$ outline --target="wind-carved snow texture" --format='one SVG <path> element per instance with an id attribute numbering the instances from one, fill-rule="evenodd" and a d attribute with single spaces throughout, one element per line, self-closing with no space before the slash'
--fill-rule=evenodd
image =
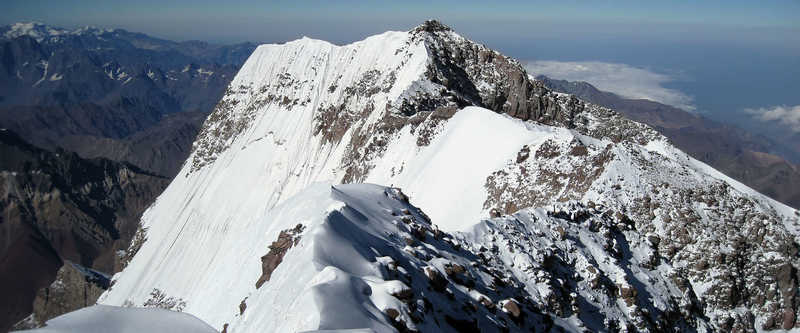
<path id="1" fill-rule="evenodd" d="M 437 22 L 427 22 L 409 32 L 390 32 L 342 47 L 307 38 L 281 45 L 262 45 L 249 58 L 206 123 L 181 173 L 142 217 L 143 243 L 101 303 L 143 305 L 153 289 L 185 302 L 184 310 L 221 329 L 259 332 L 340 327 L 386 329 L 445 330 L 493 324 L 497 327 L 543 329 L 550 324 L 568 329 L 658 331 L 676 329 L 692 331 L 792 329 L 798 322 L 798 212 L 755 192 L 679 151 L 653 129 L 626 119 L 615 112 L 549 90 L 528 76 L 517 62 L 462 37 Z M 366 182 L 400 187 L 464 253 L 411 238 L 409 247 L 429 254 L 395 250 L 398 241 L 371 228 L 404 235 L 389 216 L 353 206 L 382 199 L 331 197 L 327 186 L 314 183 Z M 449 312 L 465 303 L 459 288 L 437 255 L 464 267 L 476 280 L 476 287 L 501 312 L 526 314 L 523 320 L 495 313 L 477 296 L 478 311 Z M 413 318 L 424 306 L 406 304 L 400 298 L 384 296 L 374 284 L 398 280 L 445 312 L 428 314 L 418 323 Z M 299 224 L 306 227 L 293 236 L 280 261 L 268 261 L 269 279 L 256 289 L 270 245 Z M 419 284 L 411 269 L 412 283 L 382 271 L 384 256 L 420 269 L 433 291 Z M 473 261 L 493 270 L 515 291 L 480 286 Z M 326 317 L 330 299 L 350 299 L 349 306 L 337 306 L 342 322 Z M 367 216 L 366 220 L 347 215 L 343 204 Z M 343 225 L 358 225 L 359 229 L 338 230 Z M 365 284 L 375 296 L 364 295 Z M 343 262 L 335 258 L 362 258 Z"/>

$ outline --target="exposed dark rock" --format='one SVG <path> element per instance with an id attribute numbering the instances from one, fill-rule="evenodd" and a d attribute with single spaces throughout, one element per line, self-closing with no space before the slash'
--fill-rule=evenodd
<path id="1" fill-rule="evenodd" d="M 625 301 L 626 305 L 630 307 L 636 304 L 638 292 L 635 288 L 628 285 L 619 285 L 618 288 L 619 296 Z"/>
<path id="2" fill-rule="evenodd" d="M 557 98 L 541 83 L 530 79 L 521 64 L 490 49 L 462 38 L 454 37 L 450 28 L 439 23 L 422 25 L 411 31 L 415 39 L 424 41 L 432 57 L 433 63 L 428 69 L 427 75 L 430 80 L 447 88 L 456 97 L 456 102 L 459 106 L 472 105 L 480 106 L 524 120 L 532 120 L 543 123 L 572 127 L 574 115 L 582 111 L 582 103 L 573 97 L 567 101 L 565 110 L 556 102 Z M 490 82 L 494 83 L 490 90 L 478 90 L 479 82 Z"/>
<path id="3" fill-rule="evenodd" d="M 430 267 L 424 267 L 424 273 L 428 280 L 431 287 L 436 291 L 440 292 L 444 292 L 448 285 L 448 281 L 439 271 L 434 268 Z"/>
<path id="4" fill-rule="evenodd" d="M 519 318 L 522 313 L 517 302 L 516 301 L 512 299 L 507 299 L 503 305 L 503 310 L 508 313 L 514 318 Z"/>
<path id="5" fill-rule="evenodd" d="M 399 299 L 407 302 L 413 299 L 414 293 L 412 289 L 404 289 L 398 292 L 392 293 L 392 297 L 393 296 Z"/>
<path id="6" fill-rule="evenodd" d="M 398 332 L 403 333 L 418 333 L 418 331 L 409 329 L 405 322 L 399 319 L 400 313 L 397 309 L 391 308 L 387 308 L 384 312 L 389 319 L 394 328 L 398 330 Z"/>
<path id="7" fill-rule="evenodd" d="M 516 163 L 520 163 L 523 162 L 528 159 L 528 158 L 530 154 L 530 150 L 528 146 L 524 145 L 522 149 L 518 152 L 516 160 Z"/>
<path id="8" fill-rule="evenodd" d="M 256 283 L 256 288 L 260 288 L 265 282 L 269 281 L 273 271 L 276 269 L 289 249 L 299 243 L 301 234 L 305 227 L 301 224 L 299 224 L 291 229 L 282 230 L 279 235 L 277 240 L 272 243 L 269 247 L 269 252 L 261 258 L 262 262 L 262 274 Z"/>
<path id="9" fill-rule="evenodd" d="M 451 264 L 453 265 L 448 265 L 445 267 L 445 271 L 448 276 L 454 276 L 456 275 L 465 273 L 466 271 L 465 267 L 461 265 L 457 264 Z"/>
<path id="10" fill-rule="evenodd" d="M 175 311 L 181 312 L 186 307 L 186 303 L 183 299 L 169 296 L 165 293 L 159 289 L 153 289 L 150 294 L 150 296 L 142 305 L 142 307 L 152 307 L 165 309 Z"/>
<path id="11" fill-rule="evenodd" d="M 399 317 L 400 313 L 399 311 L 393 308 L 389 308 L 385 310 L 386 315 L 392 320 L 396 320 Z"/>
<path id="12" fill-rule="evenodd" d="M 792 329 L 795 325 L 795 314 L 793 310 L 791 309 L 785 309 L 783 313 L 782 323 L 781 328 L 785 330 L 787 330 Z"/>

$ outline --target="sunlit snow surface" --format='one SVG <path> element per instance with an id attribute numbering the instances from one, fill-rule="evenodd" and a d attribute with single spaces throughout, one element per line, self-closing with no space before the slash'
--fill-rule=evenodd
<path id="1" fill-rule="evenodd" d="M 150 239 L 137 256 L 144 259 L 151 247 L 170 254 L 166 256 L 158 255 L 142 266 L 134 261 L 100 302 L 115 303 L 130 300 L 139 305 L 147 297 L 143 291 L 158 287 L 170 295 L 189 300 L 185 311 L 196 314 L 220 328 L 227 322 L 230 330 L 237 332 L 291 332 L 320 329 L 371 329 L 377 332 L 393 332 L 383 313 L 386 308 L 402 309 L 402 301 L 390 294 L 409 287 L 397 280 L 384 280 L 386 263 L 375 259 L 400 260 L 404 240 L 398 237 L 400 215 L 407 214 L 420 222 L 427 220 L 416 208 L 396 198 L 393 189 L 367 184 L 340 185 L 315 184 L 261 216 L 254 216 L 251 223 L 236 226 L 232 225 L 213 242 L 221 245 L 210 248 L 201 228 L 184 229 L 174 241 L 156 243 Z M 261 271 L 260 257 L 267 253 L 270 242 L 276 239 L 280 230 L 289 229 L 301 223 L 306 226 L 299 244 L 288 252 L 268 283 L 256 290 L 255 283 Z M 248 311 L 239 316 L 239 303 L 246 301 Z"/>
<path id="2" fill-rule="evenodd" d="M 425 211 L 440 228 L 449 231 L 459 231 L 467 229 L 486 215 L 483 205 L 487 195 L 485 185 L 487 175 L 501 168 L 510 160 L 516 158 L 519 148 L 526 144 L 534 146 L 548 139 L 570 139 L 572 134 L 565 129 L 528 123 L 478 107 L 467 107 L 454 115 L 445 125 L 428 147 L 420 148 L 414 144 L 416 137 L 407 131 L 402 132 L 397 144 L 392 144 L 368 178 L 367 183 L 392 184 L 401 188 L 413 198 L 415 203 Z M 403 172 L 393 176 L 390 169 L 403 166 Z"/>
<path id="3" fill-rule="evenodd" d="M 101 304 L 145 304 L 154 288 L 186 302 L 185 312 L 197 316 L 219 330 L 227 323 L 231 332 L 288 332 L 322 329 L 371 329 L 379 332 L 392 330 L 382 312 L 386 307 L 399 307 L 398 300 L 388 295 L 400 285 L 386 280 L 374 254 L 393 250 L 396 217 L 390 213 L 404 207 L 385 195 L 385 188 L 371 185 L 330 187 L 342 181 L 345 172 L 342 160 L 353 132 L 351 127 L 338 142 L 326 141 L 315 133 L 315 116 L 322 108 L 347 104 L 349 109 L 360 110 L 371 105 L 377 109 L 432 86 L 423 74 L 430 59 L 424 46 L 411 42 L 407 32 L 390 32 L 342 47 L 307 38 L 282 45 L 262 45 L 253 53 L 231 84 L 232 115 L 246 124 L 207 165 L 192 171 L 192 156 L 176 178 L 141 218 L 148 238 L 126 269 L 114 277 L 115 285 L 99 299 Z M 476 241 L 487 233 L 486 179 L 514 162 L 523 145 L 528 145 L 533 153 L 546 141 L 566 150 L 576 139 L 595 153 L 612 144 L 613 159 L 579 199 L 623 207 L 663 182 L 680 189 L 721 179 L 735 189 L 735 197 L 746 196 L 758 202 L 759 211 L 777 211 L 788 230 L 796 236 L 794 211 L 735 182 L 670 146 L 663 137 L 643 146 L 624 142 L 613 146 L 611 140 L 591 138 L 566 129 L 524 122 L 483 108 L 467 107 L 439 126 L 429 145 L 416 145 L 417 136 L 407 125 L 386 139 L 385 151 L 371 161 L 374 165 L 365 176 L 365 182 L 399 187 L 444 231 L 467 231 L 459 238 Z M 289 250 L 269 281 L 257 290 L 254 285 L 261 274 L 261 259 L 281 232 L 299 224 L 306 226 L 298 244 Z M 393 82 L 369 97 L 345 96 L 343 87 L 355 87 L 369 72 L 395 73 Z M 550 161 L 528 160 L 532 174 L 544 168 L 567 172 L 574 166 L 570 156 Z M 374 111 L 361 120 L 368 124 L 377 122 L 383 111 Z M 287 97 L 288 104 L 277 101 L 259 103 L 271 94 Z M 646 162 L 664 170 L 648 171 L 637 168 Z M 207 130 L 224 129 L 223 122 L 208 124 Z M 602 256 L 596 247 L 587 247 L 586 254 Z M 655 232 L 663 230 L 662 220 L 654 220 Z M 634 274 L 619 270 L 619 281 Z M 518 253 L 502 260 L 514 263 Z M 542 286 L 523 280 L 533 290 Z M 248 309 L 240 315 L 240 305 L 244 302 Z M 652 285 L 671 282 L 655 279 Z"/>
<path id="4" fill-rule="evenodd" d="M 213 333 L 217 331 L 197 318 L 189 314 L 154 308 L 132 308 L 101 305 L 96 305 L 62 315 L 48 321 L 46 327 L 32 330 L 24 331 L 34 333 L 106 333 L 110 332 L 123 333 L 143 333 L 147 332 L 160 333 Z"/>

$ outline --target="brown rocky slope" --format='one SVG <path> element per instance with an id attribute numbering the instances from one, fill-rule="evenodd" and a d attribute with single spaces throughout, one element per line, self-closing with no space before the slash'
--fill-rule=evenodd
<path id="1" fill-rule="evenodd" d="M 120 269 L 119 250 L 126 250 L 136 231 L 141 213 L 168 184 L 168 179 L 144 172 L 132 166 L 103 159 L 85 160 L 72 153 L 62 151 L 52 152 L 34 147 L 9 130 L 0 130 L 0 190 L 0 211 L 0 294 L 5 296 L 0 308 L 0 332 L 32 313 L 34 300 L 40 289 L 50 285 L 66 260 L 110 274 Z M 50 300 L 72 305 L 62 307 L 62 311 L 70 311 L 85 305 L 85 301 L 68 299 Z M 60 312 L 56 311 L 43 318 L 35 318 L 35 323 L 41 323 Z M 73 278 L 61 282 L 81 281 Z M 67 296 L 75 293 L 63 293 Z"/>

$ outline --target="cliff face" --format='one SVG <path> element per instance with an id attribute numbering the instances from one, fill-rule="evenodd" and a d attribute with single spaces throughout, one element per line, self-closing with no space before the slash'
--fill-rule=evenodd
<path id="1" fill-rule="evenodd" d="M 564 106 L 554 101 L 552 94 L 542 83 L 531 79 L 519 62 L 460 36 L 447 27 L 435 21 L 430 21 L 411 31 L 411 42 L 423 42 L 430 55 L 430 61 L 426 73 L 427 79 L 446 88 L 449 94 L 440 96 L 436 100 L 447 101 L 447 95 L 453 96 L 457 105 L 461 107 L 471 105 L 484 107 L 523 120 L 532 120 L 540 123 L 568 127 L 572 127 L 575 114 L 581 112 L 581 104 L 576 99 L 572 99 Z"/>
<path id="2" fill-rule="evenodd" d="M 3 129 L 0 133 L 0 153 L 4 157 L 0 163 L 0 185 L 3 191 L 0 200 L 2 211 L 0 246 L 0 275 L 4 280 L 0 287 L 11 302 L 3 302 L 3 326 L 6 330 L 10 325 L 31 313 L 34 299 L 39 289 L 52 283 L 64 260 L 69 260 L 84 266 L 111 273 L 121 268 L 115 251 L 126 249 L 137 228 L 140 214 L 165 187 L 167 180 L 144 172 L 131 166 L 106 160 L 83 160 L 73 153 L 45 151 L 26 143 L 18 135 Z"/>

